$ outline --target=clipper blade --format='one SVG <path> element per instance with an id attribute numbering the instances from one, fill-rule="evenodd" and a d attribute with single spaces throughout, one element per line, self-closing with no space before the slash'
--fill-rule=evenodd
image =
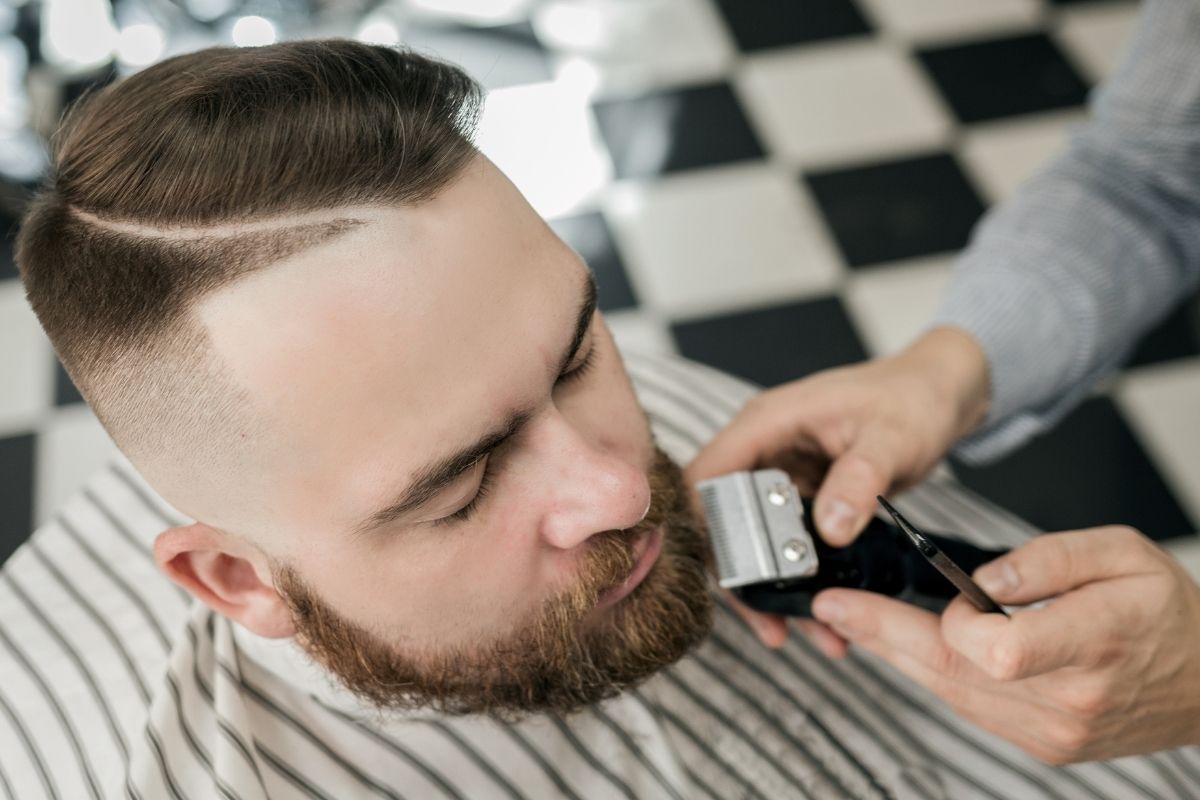
<path id="1" fill-rule="evenodd" d="M 730 588 L 767 581 L 809 577 L 817 573 L 818 560 L 812 537 L 805 525 L 805 512 L 797 490 L 786 473 L 776 468 L 750 472 L 737 472 L 700 482 L 697 487 L 702 500 L 717 563 L 720 586 Z"/>

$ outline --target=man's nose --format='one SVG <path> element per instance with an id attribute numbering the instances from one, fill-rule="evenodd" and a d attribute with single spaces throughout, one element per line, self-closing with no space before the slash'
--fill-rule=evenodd
<path id="1" fill-rule="evenodd" d="M 598 532 L 632 527 L 642 520 L 649 508 L 650 490 L 645 467 L 630 461 L 631 455 L 617 453 L 592 441 L 560 415 L 545 419 L 538 433 L 542 452 L 544 501 L 540 535 L 548 542 L 563 549 L 573 548 Z"/>

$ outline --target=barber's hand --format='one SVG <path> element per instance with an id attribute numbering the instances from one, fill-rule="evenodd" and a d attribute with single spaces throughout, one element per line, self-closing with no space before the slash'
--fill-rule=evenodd
<path id="1" fill-rule="evenodd" d="M 940 617 L 883 596 L 836 588 L 819 594 L 813 612 L 842 636 L 883 659 L 945 700 L 956 712 L 1047 763 L 1058 764 L 1105 759 L 1200 743 L 1200 587 L 1171 556 L 1133 529 L 1108 527 L 1042 536 L 977 571 L 976 580 L 1001 604 L 1018 605 L 1055 597 L 1047 606 L 1017 611 L 1011 618 L 978 612 L 959 596 Z"/>
<path id="2" fill-rule="evenodd" d="M 787 470 L 803 494 L 815 493 L 815 524 L 824 539 L 837 547 L 851 543 L 874 514 L 877 496 L 909 486 L 924 477 L 954 441 L 975 428 L 986 415 L 988 384 L 986 357 L 974 339 L 956 328 L 935 328 L 898 355 L 825 372 L 768 390 L 750 400 L 734 420 L 707 445 L 685 471 L 688 484 L 734 471 L 776 467 Z M 783 617 L 760 614 L 735 603 L 736 608 L 768 646 L 779 646 L 787 636 Z M 807 621 L 799 626 L 829 655 L 844 654 L 845 643 L 819 625 Z"/>

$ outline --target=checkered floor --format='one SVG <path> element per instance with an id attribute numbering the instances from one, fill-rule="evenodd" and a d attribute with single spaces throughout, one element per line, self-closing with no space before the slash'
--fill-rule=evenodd
<path id="1" fill-rule="evenodd" d="M 490 90 L 479 143 L 595 268 L 609 321 L 626 348 L 682 353 L 768 386 L 899 347 L 919 331 L 932 312 L 953 258 L 980 215 L 1060 147 L 1090 88 L 1112 69 L 1136 15 L 1136 3 L 1109 1 L 1042 3 L 1037 0 L 650 0 L 529 3 L 528 19 L 489 28 L 469 27 L 426 16 L 405 21 L 403 41 L 465 64 Z M 1193 299 L 1146 339 L 1127 369 L 1103 387 L 1054 433 L 986 469 L 953 465 L 962 482 L 1049 530 L 1124 521 L 1160 539 L 1193 533 L 1200 517 L 1200 305 Z M 0 275 L 0 560 L 106 457 L 111 446 L 53 358 L 26 306 L 7 253 Z"/>

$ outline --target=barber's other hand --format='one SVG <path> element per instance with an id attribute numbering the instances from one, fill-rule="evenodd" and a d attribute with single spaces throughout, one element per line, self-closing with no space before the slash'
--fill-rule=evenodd
<path id="1" fill-rule="evenodd" d="M 819 594 L 814 604 L 815 615 L 843 637 L 872 652 L 942 698 L 961 715 L 1048 763 L 1057 764 L 1105 759 L 1200 743 L 1200 587 L 1172 557 L 1130 527 L 1108 527 L 1042 536 L 977 571 L 975 578 L 999 603 L 1016 606 L 1054 597 L 1045 607 L 1017 611 L 1009 620 L 998 614 L 981 614 L 959 596 L 940 618 L 883 596 L 837 588 Z"/>
<path id="2" fill-rule="evenodd" d="M 895 356 L 823 372 L 764 392 L 751 399 L 734 420 L 705 447 L 684 473 L 689 484 L 734 471 L 776 467 L 786 470 L 804 494 L 815 493 L 816 526 L 825 540 L 839 547 L 851 543 L 875 512 L 877 495 L 903 488 L 922 479 L 955 440 L 974 429 L 987 414 L 988 376 L 985 354 L 972 337 L 956 328 L 936 328 Z M 734 601 L 735 607 L 766 645 L 779 646 L 787 636 L 784 618 L 752 611 Z M 799 625 L 829 656 L 844 655 L 845 643 L 819 624 L 804 622 Z"/>

